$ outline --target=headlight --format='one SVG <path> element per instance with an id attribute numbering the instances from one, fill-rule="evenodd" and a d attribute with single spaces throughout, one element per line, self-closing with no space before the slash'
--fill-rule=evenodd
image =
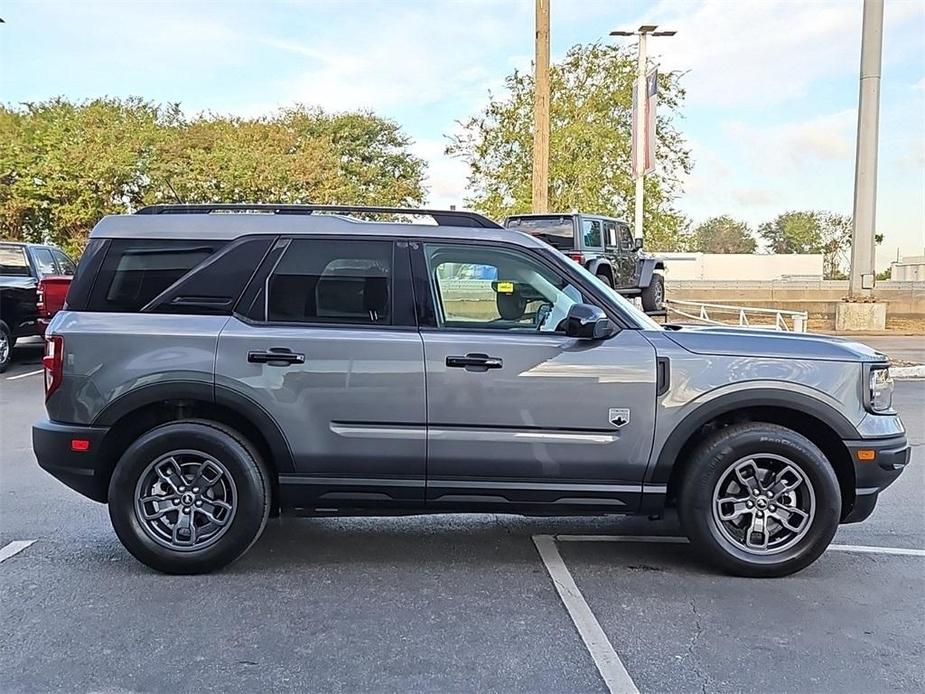
<path id="1" fill-rule="evenodd" d="M 870 394 L 870 401 L 871 409 L 875 412 L 883 412 L 891 409 L 894 386 L 894 382 L 891 376 L 889 367 L 880 367 L 871 369 L 869 382 Z"/>

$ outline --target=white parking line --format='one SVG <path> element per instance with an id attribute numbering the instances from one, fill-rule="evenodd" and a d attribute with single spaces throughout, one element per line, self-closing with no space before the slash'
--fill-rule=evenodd
<path id="1" fill-rule="evenodd" d="M 614 535 L 557 535 L 554 540 L 565 542 L 613 542 L 688 544 L 688 539 L 684 537 L 672 536 L 636 536 Z M 876 546 L 870 546 L 831 544 L 826 550 L 856 553 L 879 554 L 910 556 L 925 556 L 925 550 L 919 549 Z"/>
<path id="2" fill-rule="evenodd" d="M 547 535 L 533 536 L 533 540 L 560 597 L 593 659 L 611 694 L 621 693 L 638 694 L 637 688 L 575 583 L 558 550 L 554 538 Z"/>
<path id="3" fill-rule="evenodd" d="M 17 540 L 9 543 L 0 549 L 0 563 L 19 553 L 33 544 L 36 540 Z"/>
<path id="4" fill-rule="evenodd" d="M 34 371 L 28 372 L 14 376 L 7 377 L 6 380 L 15 380 L 31 376 L 37 375 L 43 373 L 43 369 L 39 369 Z"/>

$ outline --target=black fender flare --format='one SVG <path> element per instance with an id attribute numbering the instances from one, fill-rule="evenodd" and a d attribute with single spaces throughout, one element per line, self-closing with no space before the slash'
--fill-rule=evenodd
<path id="1" fill-rule="evenodd" d="M 640 289 L 646 288 L 651 284 L 652 278 L 661 261 L 649 258 L 637 260 L 639 265 L 638 270 L 638 276 L 639 278 L 638 285 Z"/>
<path id="2" fill-rule="evenodd" d="M 702 404 L 684 418 L 673 430 L 658 453 L 655 463 L 651 465 L 646 477 L 646 483 L 667 484 L 679 454 L 689 439 L 705 425 L 716 418 L 738 410 L 754 407 L 771 407 L 790 410 L 818 420 L 830 428 L 844 440 L 862 438 L 857 430 L 845 416 L 830 405 L 803 393 L 771 388 L 757 388 L 723 395 Z"/>
<path id="3" fill-rule="evenodd" d="M 603 268 L 606 268 L 606 271 L 610 273 L 611 281 L 613 283 L 614 274 L 611 262 L 607 259 L 598 257 L 590 262 L 587 269 L 593 274 L 598 275 Z"/>
<path id="4" fill-rule="evenodd" d="M 127 414 L 146 406 L 167 400 L 196 400 L 220 405 L 232 410 L 245 418 L 264 436 L 270 449 L 276 469 L 280 472 L 290 472 L 295 470 L 294 459 L 287 440 L 275 419 L 258 403 L 243 393 L 229 388 L 202 381 L 168 381 L 142 386 L 128 391 L 108 404 L 93 420 L 92 425 L 110 427 Z"/>

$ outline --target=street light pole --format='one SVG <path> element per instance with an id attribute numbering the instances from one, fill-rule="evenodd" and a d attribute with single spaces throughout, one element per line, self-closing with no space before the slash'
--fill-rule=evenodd
<path id="1" fill-rule="evenodd" d="M 550 131 L 549 42 L 549 0 L 536 0 L 535 15 L 536 26 L 535 43 L 535 78 L 534 129 L 532 181 L 532 210 L 535 214 L 548 212 L 549 139 Z"/>
<path id="2" fill-rule="evenodd" d="M 645 161 L 647 145 L 643 146 L 643 136 L 646 126 L 646 117 L 645 110 L 638 101 L 645 93 L 645 87 L 647 63 L 646 45 L 647 33 L 640 31 L 638 42 L 637 87 L 637 103 L 635 117 L 635 124 L 637 135 L 637 144 L 635 154 L 635 164 L 637 175 L 635 181 L 635 195 L 634 236 L 638 239 L 643 239 L 643 229 Z"/>
<path id="3" fill-rule="evenodd" d="M 872 297 L 875 275 L 875 238 L 879 113 L 883 18 L 883 0 L 864 0 L 861 52 L 859 98 L 853 216 L 853 227 L 851 261 L 849 280 L 849 297 Z"/>
<path id="4" fill-rule="evenodd" d="M 645 110 L 640 102 L 645 97 L 646 91 L 647 56 L 647 39 L 648 35 L 657 36 L 672 36 L 677 33 L 672 30 L 656 31 L 658 25 L 642 25 L 635 31 L 629 31 L 619 30 L 610 32 L 610 36 L 638 36 L 638 53 L 636 85 L 635 90 L 637 102 L 635 112 L 633 116 L 635 120 L 634 128 L 637 135 L 636 140 L 634 167 L 636 171 L 635 184 L 635 195 L 634 236 L 638 239 L 643 239 L 644 187 L 645 166 L 647 145 L 644 135 L 646 131 L 646 117 Z"/>

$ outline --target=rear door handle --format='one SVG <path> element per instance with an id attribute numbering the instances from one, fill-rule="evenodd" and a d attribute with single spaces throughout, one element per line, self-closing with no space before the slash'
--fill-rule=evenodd
<path id="1" fill-rule="evenodd" d="M 287 348 L 270 348 L 266 351 L 249 351 L 247 357 L 248 362 L 253 363 L 266 364 L 272 366 L 284 366 L 292 364 L 301 364 L 305 362 L 305 355 L 300 353 L 295 353 Z"/>
<path id="2" fill-rule="evenodd" d="M 477 353 L 471 353 L 464 356 L 446 356 L 446 366 L 453 368 L 468 368 L 472 367 L 478 369 L 497 369 L 502 368 L 503 362 L 501 358 L 491 357 L 485 354 Z"/>

